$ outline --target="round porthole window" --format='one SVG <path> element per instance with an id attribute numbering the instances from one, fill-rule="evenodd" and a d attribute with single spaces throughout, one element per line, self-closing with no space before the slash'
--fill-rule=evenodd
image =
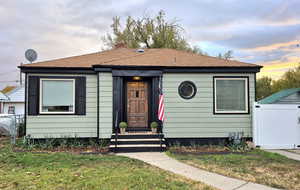
<path id="1" fill-rule="evenodd" d="M 181 97 L 185 99 L 190 99 L 194 97 L 197 91 L 197 89 L 194 83 L 190 81 L 185 81 L 181 83 L 178 88 L 178 92 Z"/>

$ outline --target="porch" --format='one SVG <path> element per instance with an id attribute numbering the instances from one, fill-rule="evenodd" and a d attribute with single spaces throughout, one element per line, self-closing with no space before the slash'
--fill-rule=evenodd
<path id="1" fill-rule="evenodd" d="M 151 122 L 157 122 L 161 124 L 158 118 L 159 85 L 161 81 L 160 78 L 162 75 L 162 71 L 158 70 L 113 70 L 112 74 L 113 78 L 113 127 L 112 129 L 113 133 L 119 132 L 117 125 L 121 122 L 126 122 L 128 125 L 127 132 L 145 132 L 150 131 L 150 126 Z M 159 132 L 162 132 L 161 128 L 159 126 Z"/>
<path id="2" fill-rule="evenodd" d="M 162 72 L 159 70 L 113 70 L 112 74 L 113 76 L 113 124 L 110 149 L 116 152 L 149 151 L 161 151 L 165 150 L 166 146 L 162 130 L 161 123 L 158 119 L 159 86 L 161 81 Z M 128 126 L 125 134 L 120 134 L 119 123 L 121 122 L 126 122 Z M 151 122 L 159 122 L 158 133 L 152 133 L 150 126 Z"/>

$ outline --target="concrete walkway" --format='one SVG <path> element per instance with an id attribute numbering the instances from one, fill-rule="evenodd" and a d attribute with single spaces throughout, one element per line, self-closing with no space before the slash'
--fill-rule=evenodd
<path id="1" fill-rule="evenodd" d="M 265 151 L 275 153 L 277 153 L 284 156 L 288 157 L 288 158 L 300 161 L 300 154 L 290 152 L 283 150 L 275 150 L 271 149 L 273 150 L 269 149 L 267 150 L 266 148 Z"/>
<path id="2" fill-rule="evenodd" d="M 206 184 L 217 188 L 223 190 L 275 190 L 275 188 L 253 183 L 224 176 L 210 172 L 205 171 L 191 166 L 178 161 L 168 156 L 164 153 L 158 152 L 141 152 L 137 153 L 118 153 L 117 155 L 125 156 L 143 161 L 147 163 L 168 171 L 181 175 L 196 181 L 205 183 Z"/>

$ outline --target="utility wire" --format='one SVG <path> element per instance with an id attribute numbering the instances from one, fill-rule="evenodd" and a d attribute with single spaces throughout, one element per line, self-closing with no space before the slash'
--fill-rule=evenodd
<path id="1" fill-rule="evenodd" d="M 12 81 L 0 81 L 1 82 L 19 82 L 19 80 L 14 80 Z"/>
<path id="2" fill-rule="evenodd" d="M 8 71 L 1 73 L 0 74 L 0 75 L 4 75 L 15 72 L 18 72 L 18 70 L 16 69 Z"/>

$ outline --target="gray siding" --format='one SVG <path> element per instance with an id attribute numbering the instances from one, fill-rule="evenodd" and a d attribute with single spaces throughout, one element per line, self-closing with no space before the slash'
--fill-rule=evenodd
<path id="1" fill-rule="evenodd" d="M 227 137 L 229 132 L 243 131 L 248 136 L 252 136 L 251 131 L 251 114 L 241 115 L 237 114 L 225 115 L 213 115 L 213 76 L 249 76 L 250 110 L 251 105 L 254 100 L 254 74 L 164 74 L 163 79 L 163 84 L 165 96 L 165 104 L 166 120 L 164 126 L 164 132 L 167 138 L 178 138 L 209 137 Z M 69 76 L 87 76 L 87 108 L 85 116 L 73 115 L 49 115 L 27 116 L 27 133 L 35 138 L 56 137 L 97 137 L 97 75 L 66 75 Z M 99 88 L 100 92 L 99 107 L 99 123 L 100 125 L 99 138 L 110 138 L 112 131 L 112 103 L 113 79 L 111 73 L 99 73 L 99 79 L 100 83 Z M 178 94 L 178 87 L 181 82 L 186 80 L 193 81 L 197 87 L 197 94 L 193 99 L 187 100 L 182 99 Z"/>
<path id="2" fill-rule="evenodd" d="M 100 129 L 100 133 L 99 137 L 102 138 L 110 138 L 112 133 L 112 114 L 113 100 L 112 96 L 113 90 L 113 82 L 112 73 L 100 73 L 99 78 L 100 83 L 99 86 L 100 95 L 99 104 L 100 104 L 99 109 L 99 113 L 100 113 L 99 117 Z"/>
<path id="3" fill-rule="evenodd" d="M 27 134 L 30 134 L 34 138 L 38 138 L 55 137 L 59 138 L 60 137 L 97 137 L 97 75 L 63 75 L 65 76 L 86 76 L 86 88 L 86 115 L 47 115 L 27 116 Z M 34 74 L 41 76 L 62 76 L 62 75 L 38 74 Z"/>
<path id="4" fill-rule="evenodd" d="M 254 74 L 163 74 L 163 85 L 165 97 L 165 108 L 166 120 L 164 124 L 164 133 L 167 138 L 185 138 L 208 137 L 228 137 L 228 132 L 244 132 L 246 136 L 252 136 L 251 131 L 251 106 L 254 99 L 255 90 L 254 87 Z M 213 76 L 249 76 L 250 114 L 213 115 Z M 178 94 L 178 87 L 181 82 L 187 80 L 194 82 L 197 87 L 197 93 L 194 98 L 187 100 L 181 98 Z"/>

